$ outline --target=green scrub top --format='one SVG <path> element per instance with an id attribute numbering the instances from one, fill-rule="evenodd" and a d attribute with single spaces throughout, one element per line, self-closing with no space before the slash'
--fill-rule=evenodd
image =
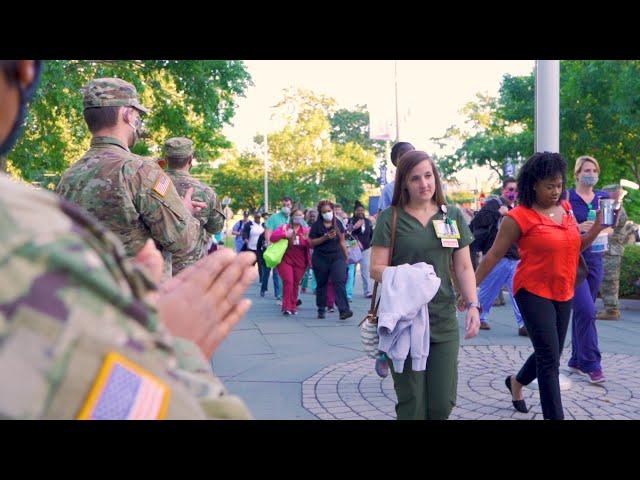
<path id="1" fill-rule="evenodd" d="M 456 317 L 455 294 L 451 277 L 451 273 L 453 252 L 471 244 L 474 238 L 460 210 L 453 206 L 447 206 L 447 214 L 450 219 L 456 221 L 461 238 L 458 240 L 459 248 L 447 248 L 443 247 L 440 239 L 436 236 L 432 220 L 443 220 L 443 213 L 440 209 L 428 222 L 425 228 L 419 220 L 406 212 L 401 208 L 397 208 L 398 212 L 396 236 L 396 242 L 392 259 L 392 266 L 424 262 L 433 266 L 435 273 L 441 280 L 441 285 L 436 295 L 428 305 L 430 329 L 430 342 L 435 343 L 445 342 L 459 339 L 459 331 Z M 372 246 L 390 247 L 391 240 L 392 208 L 387 208 L 379 214 L 372 242 Z"/>

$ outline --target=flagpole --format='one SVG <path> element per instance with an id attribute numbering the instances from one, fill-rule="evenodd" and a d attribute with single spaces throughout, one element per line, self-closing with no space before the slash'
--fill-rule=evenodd
<path id="1" fill-rule="evenodd" d="M 400 138 L 399 119 L 398 95 L 398 90 L 397 67 L 397 60 L 394 60 L 394 72 L 395 94 L 395 108 L 396 130 L 396 142 L 398 142 Z"/>

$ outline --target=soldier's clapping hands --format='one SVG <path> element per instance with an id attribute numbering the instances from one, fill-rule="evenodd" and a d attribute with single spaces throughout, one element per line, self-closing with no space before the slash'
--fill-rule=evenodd
<path id="1" fill-rule="evenodd" d="M 230 249 L 224 249 L 207 256 L 162 285 L 157 303 L 160 319 L 173 335 L 191 340 L 198 345 L 206 357 L 210 358 L 220 343 L 225 339 L 232 329 L 248 311 L 251 305 L 251 300 L 241 298 L 258 274 L 252 267 L 256 260 L 255 254 L 248 252 L 237 254 Z"/>

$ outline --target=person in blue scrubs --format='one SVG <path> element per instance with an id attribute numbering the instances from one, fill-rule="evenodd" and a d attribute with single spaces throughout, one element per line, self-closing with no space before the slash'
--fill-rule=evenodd
<path id="1" fill-rule="evenodd" d="M 595 302 L 604 275 L 603 262 L 603 256 L 606 249 L 607 232 L 603 232 L 592 245 L 586 250 L 582 254 L 588 266 L 588 276 L 581 284 L 576 287 L 573 303 L 572 332 L 572 354 L 568 364 L 571 371 L 588 377 L 590 383 L 603 383 L 605 379 L 602 368 L 596 325 L 596 313 Z M 595 158 L 587 156 L 581 156 L 576 161 L 574 172 L 576 179 L 576 188 L 568 191 L 568 197 L 581 234 L 585 233 L 590 229 L 594 222 L 590 219 L 589 210 L 596 211 L 600 208 L 600 200 L 611 197 L 607 191 L 594 190 L 600 171 L 599 164 Z M 594 212 L 590 216 L 594 219 Z M 620 205 L 615 205 L 618 210 Z"/>

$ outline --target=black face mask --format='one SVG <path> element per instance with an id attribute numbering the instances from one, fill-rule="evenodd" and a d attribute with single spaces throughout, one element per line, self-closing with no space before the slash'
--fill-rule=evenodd
<path id="1" fill-rule="evenodd" d="M 19 101 L 20 103 L 18 113 L 13 126 L 7 138 L 0 145 L 0 157 L 4 156 L 10 152 L 17 142 L 21 135 L 25 123 L 27 112 L 27 106 L 30 102 L 34 94 L 40 79 L 40 75 L 42 68 L 42 61 L 35 61 L 35 75 L 32 84 L 26 89 L 19 85 Z"/>

